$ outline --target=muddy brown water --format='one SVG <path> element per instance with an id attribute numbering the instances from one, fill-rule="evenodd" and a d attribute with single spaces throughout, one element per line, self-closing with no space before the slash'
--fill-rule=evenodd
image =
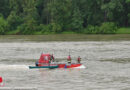
<path id="1" fill-rule="evenodd" d="M 25 88 L 29 87 L 30 88 L 34 88 L 40 90 L 58 90 L 56 89 L 63 90 L 130 90 L 130 35 L 28 35 L 24 36 L 24 35 L 19 36 L 15 35 L 11 36 L 12 35 L 6 35 L 4 36 L 0 36 L 0 74 L 3 78 L 4 87 L 0 87 L 1 90 L 4 88 L 9 88 L 21 87 Z M 80 55 L 82 59 L 82 63 L 87 67 L 84 69 L 33 69 L 31 70 L 27 67 L 30 65 L 34 65 L 35 61 L 38 60 L 39 56 L 40 56 L 41 52 L 48 53 L 53 53 L 57 61 L 57 62 L 61 62 L 66 63 L 66 59 L 69 53 L 69 51 L 72 57 L 72 62 L 76 62 L 76 58 Z"/>

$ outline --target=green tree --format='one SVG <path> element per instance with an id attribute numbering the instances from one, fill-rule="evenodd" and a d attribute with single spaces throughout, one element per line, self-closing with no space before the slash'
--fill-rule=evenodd
<path id="1" fill-rule="evenodd" d="M 127 16 L 125 17 L 126 19 L 125 19 L 126 20 L 126 26 L 130 26 L 130 0 L 126 0 L 126 6 L 125 6 L 126 8 L 124 13 L 126 13 Z M 127 7 L 126 6 L 127 6 Z"/>
<path id="2" fill-rule="evenodd" d="M 4 19 L 2 15 L 0 15 L 0 34 L 5 34 L 5 33 L 8 29 L 8 24 L 6 20 Z"/>
<path id="3" fill-rule="evenodd" d="M 0 0 L 0 13 L 5 17 L 3 18 L 7 18 L 8 14 L 9 16 L 10 11 L 9 4 L 9 0 Z"/>
<path id="4" fill-rule="evenodd" d="M 62 27 L 62 31 L 66 30 L 70 30 L 71 29 L 71 25 L 72 11 L 72 0 L 67 0 L 61 1 L 63 0 L 53 0 L 50 4 L 49 2 L 47 7 L 50 14 L 50 23 L 55 23 L 61 26 Z"/>
<path id="5" fill-rule="evenodd" d="M 59 32 L 69 31 L 91 33 L 108 33 L 112 32 L 113 33 L 108 27 L 108 26 L 112 27 L 113 23 L 121 27 L 125 27 L 130 26 L 130 0 L 0 0 L 0 14 L 4 17 L 0 17 L 1 19 L 4 23 L 1 29 L 1 34 L 3 31 L 3 34 L 8 31 L 14 30 L 18 31 L 20 30 L 19 34 L 32 34 L 36 32 L 61 33 Z M 106 27 L 106 31 L 105 29 L 104 27 Z M 107 23 L 110 22 L 112 23 Z"/>
<path id="6" fill-rule="evenodd" d="M 8 17 L 7 20 L 7 21 L 9 25 L 10 30 L 16 30 L 17 26 L 18 26 L 23 23 L 23 20 L 20 16 L 16 15 L 16 14 L 13 10 Z"/>
<path id="7" fill-rule="evenodd" d="M 87 7 L 86 5 L 86 12 L 85 10 L 86 14 L 86 17 L 85 15 L 86 20 L 86 24 L 89 25 L 100 25 L 103 21 L 104 20 L 101 8 L 101 0 L 92 0 L 94 1 L 90 0 L 87 0 L 86 3 Z"/>
<path id="8" fill-rule="evenodd" d="M 10 14 L 13 12 L 14 13 L 18 16 L 22 17 L 23 19 L 23 12 L 24 0 L 9 0 L 9 6 L 11 11 Z"/>
<path id="9" fill-rule="evenodd" d="M 24 27 L 24 31 L 21 31 L 23 34 L 31 34 L 37 30 L 37 19 L 38 15 L 36 7 L 36 1 L 34 0 L 23 0 L 23 12 L 24 20 L 24 24 L 22 25 L 21 26 L 22 29 L 20 30 L 23 30 Z"/>
<path id="10" fill-rule="evenodd" d="M 73 10 L 72 21 L 72 30 L 75 31 L 79 32 L 82 28 L 83 30 L 83 20 L 82 16 L 78 7 L 75 7 L 74 12 Z"/>

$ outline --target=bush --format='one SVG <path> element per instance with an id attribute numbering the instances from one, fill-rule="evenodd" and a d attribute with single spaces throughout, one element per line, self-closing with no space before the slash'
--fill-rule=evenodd
<path id="1" fill-rule="evenodd" d="M 46 25 L 42 24 L 41 23 L 38 29 L 38 30 L 43 32 L 44 34 L 49 33 L 58 33 L 62 31 L 60 30 L 62 30 L 60 25 L 55 23 L 53 23 Z"/>
<path id="2" fill-rule="evenodd" d="M 23 24 L 19 26 L 18 25 L 17 30 L 20 31 L 16 34 L 23 34 L 23 33 L 25 29 L 25 24 Z"/>
<path id="3" fill-rule="evenodd" d="M 116 33 L 117 29 L 117 26 L 112 22 L 105 22 L 104 24 L 103 22 L 99 29 L 98 33 L 101 34 L 112 34 Z"/>
<path id="4" fill-rule="evenodd" d="M 62 30 L 60 25 L 56 23 L 52 23 L 51 26 L 52 32 L 56 33 L 60 33 Z"/>
<path id="5" fill-rule="evenodd" d="M 99 28 L 98 26 L 87 25 L 89 26 L 83 30 L 83 33 L 90 34 L 96 34 L 98 32 Z"/>
<path id="6" fill-rule="evenodd" d="M 38 28 L 38 31 L 41 31 L 43 33 L 47 33 L 51 32 L 51 28 L 50 24 L 46 25 L 42 24 L 40 24 Z"/>
<path id="7" fill-rule="evenodd" d="M 17 30 L 20 30 L 20 34 L 24 34 L 27 35 L 32 34 L 38 30 L 38 27 L 34 19 L 31 19 L 29 20 L 25 23 L 20 25 L 20 26 L 17 27 Z"/>
<path id="8" fill-rule="evenodd" d="M 117 26 L 112 22 L 104 22 L 106 23 L 102 23 L 102 24 L 100 27 L 98 26 L 87 25 L 89 26 L 83 30 L 83 33 L 90 34 L 112 34 L 116 33 L 117 29 Z"/>
<path id="9" fill-rule="evenodd" d="M 8 29 L 8 24 L 6 20 L 1 16 L 0 19 L 0 34 L 5 34 L 5 33 Z"/>
<path id="10" fill-rule="evenodd" d="M 122 28 L 118 28 L 118 31 L 117 29 L 116 34 L 130 34 L 130 27 L 125 28 L 127 27 L 120 27 Z"/>

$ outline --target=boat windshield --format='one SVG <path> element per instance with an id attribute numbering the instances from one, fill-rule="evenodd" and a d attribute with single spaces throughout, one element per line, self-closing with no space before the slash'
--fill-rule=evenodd
<path id="1" fill-rule="evenodd" d="M 48 56 L 44 56 L 44 60 L 49 60 L 49 57 Z"/>

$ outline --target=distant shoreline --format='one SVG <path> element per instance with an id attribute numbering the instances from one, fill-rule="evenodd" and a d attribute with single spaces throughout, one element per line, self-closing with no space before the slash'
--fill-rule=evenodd
<path id="1" fill-rule="evenodd" d="M 130 34 L 97 34 L 99 35 L 95 34 L 50 34 L 48 35 L 0 35 L 0 42 L 8 42 L 6 41 L 11 42 L 21 42 L 25 41 L 23 42 L 27 41 L 28 43 L 28 41 L 37 42 L 41 42 L 45 41 L 43 42 L 54 41 L 129 41 L 130 39 Z"/>
<path id="2" fill-rule="evenodd" d="M 92 35 L 109 35 L 112 33 L 108 34 L 110 33 L 106 34 L 102 34 L 98 33 L 100 34 L 86 33 L 81 32 L 77 33 L 79 32 L 67 31 L 59 33 L 49 32 L 44 32 L 44 33 L 41 31 L 34 32 L 31 34 L 23 34 L 19 33 L 19 30 L 14 30 L 12 31 L 7 32 L 3 35 L 49 35 L 62 34 L 79 34 Z M 118 28 L 116 32 L 111 34 L 130 34 L 130 28 L 122 27 L 123 28 Z M 2 35 L 1 33 L 0 35 Z"/>

